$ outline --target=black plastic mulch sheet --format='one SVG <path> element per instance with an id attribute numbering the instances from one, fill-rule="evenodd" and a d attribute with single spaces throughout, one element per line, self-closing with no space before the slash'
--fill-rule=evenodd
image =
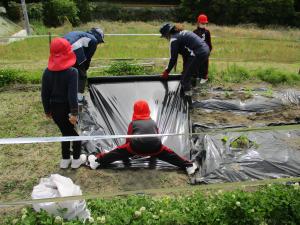
<path id="1" fill-rule="evenodd" d="M 296 130 L 276 131 L 271 129 L 267 131 L 238 133 L 236 132 L 222 132 L 221 130 L 236 127 L 243 127 L 243 125 L 229 126 L 216 125 L 212 127 L 205 125 L 205 117 L 202 121 L 194 121 L 193 128 L 194 132 L 203 132 L 203 135 L 193 136 L 193 151 L 197 154 L 196 158 L 201 167 L 201 169 L 192 180 L 194 184 L 231 182 L 262 179 L 300 176 L 300 131 Z M 279 110 L 292 105 L 299 105 L 300 101 L 300 91 L 289 90 L 280 92 L 274 93 L 272 98 L 261 96 L 259 92 L 252 99 L 244 101 L 236 100 L 227 100 L 211 99 L 195 102 L 192 107 L 211 110 L 222 111 L 230 111 L 234 113 L 244 113 L 249 114 L 258 112 L 261 113 Z M 249 146 L 242 148 L 235 148 L 231 147 L 231 143 L 235 141 L 241 135 L 249 139 Z M 271 125 L 287 125 L 285 124 L 268 124 Z M 220 131 L 214 132 L 215 127 Z"/>
<path id="2" fill-rule="evenodd" d="M 274 131 L 250 131 L 242 133 L 219 131 L 215 132 L 209 127 L 199 125 L 202 121 L 192 121 L 200 123 L 194 127 L 194 131 L 204 133 L 200 135 L 188 136 L 189 128 L 189 122 L 187 101 L 181 96 L 179 77 L 173 77 L 167 82 L 162 82 L 158 76 L 137 76 L 132 77 L 113 77 L 89 78 L 89 95 L 80 117 L 79 129 L 82 135 L 105 135 L 126 134 L 128 125 L 131 120 L 134 102 L 139 99 L 144 99 L 148 101 L 151 111 L 151 116 L 157 123 L 161 133 L 185 133 L 185 136 L 167 137 L 162 138 L 163 143 L 171 148 L 181 156 L 194 159 L 202 167 L 191 180 L 191 184 L 199 184 L 217 183 L 274 178 L 300 176 L 300 130 Z M 233 100 L 228 101 L 212 99 L 194 103 L 194 107 L 200 107 L 206 109 L 235 111 L 244 113 L 259 112 L 266 112 L 293 104 L 299 105 L 299 92 L 293 91 L 276 93 L 272 99 L 260 96 L 256 96 L 251 100 L 244 102 Z M 84 142 L 84 149 L 90 153 L 113 149 L 117 146 L 124 143 L 125 139 L 109 139 L 103 140 Z M 168 169 L 174 167 L 167 163 L 160 161 L 152 163 L 146 158 L 137 158 L 132 159 L 131 167 L 152 167 Z M 243 148 L 233 148 L 230 144 L 242 135 L 249 139 L 249 144 Z M 113 166 L 124 167 L 123 162 L 116 162 Z M 230 128 L 230 126 L 220 128 Z"/>
<path id="3" fill-rule="evenodd" d="M 293 130 L 291 131 L 270 131 L 258 132 L 236 133 L 228 133 L 210 134 L 196 137 L 194 141 L 198 154 L 197 158 L 199 163 L 202 164 L 201 171 L 193 178 L 192 183 L 196 184 L 199 183 L 217 183 L 242 181 L 272 178 L 279 178 L 300 176 L 300 130 Z M 242 135 L 248 137 L 249 141 L 249 145 L 244 148 L 235 148 L 231 147 L 231 143 Z M 225 142 L 221 140 L 226 136 L 229 139 Z"/>
<path id="4" fill-rule="evenodd" d="M 274 93 L 273 98 L 266 97 L 259 95 L 254 95 L 253 99 L 248 100 L 243 102 L 239 100 L 227 100 L 211 99 L 199 101 L 195 101 L 193 104 L 193 108 L 199 108 L 215 110 L 237 111 L 240 112 L 265 112 L 274 110 L 282 108 L 282 107 L 294 104 L 295 105 L 300 105 L 300 91 L 289 90 L 284 92 Z"/>
<path id="5" fill-rule="evenodd" d="M 128 125 L 132 119 L 133 109 L 134 102 L 140 99 L 144 99 L 148 102 L 151 112 L 151 118 L 157 122 L 160 133 L 183 133 L 187 135 L 177 136 L 163 137 L 162 142 L 173 150 L 182 157 L 190 158 L 189 123 L 187 102 L 181 96 L 180 77 L 174 75 L 168 82 L 164 81 L 158 76 L 127 76 L 125 77 L 109 77 L 89 78 L 89 96 L 86 96 L 86 103 L 80 116 L 80 121 L 78 125 L 81 135 L 123 135 L 127 134 Z M 108 139 L 106 140 L 101 140 L 85 142 L 82 144 L 84 148 L 88 153 L 108 151 L 112 150 L 117 146 L 125 143 L 125 139 Z M 155 164 L 151 164 L 147 158 L 142 158 L 136 157 L 132 162 L 131 167 L 144 167 L 156 165 L 159 168 L 174 168 L 169 164 L 158 160 Z M 119 167 L 123 167 L 123 162 L 118 162 L 113 164 Z"/>

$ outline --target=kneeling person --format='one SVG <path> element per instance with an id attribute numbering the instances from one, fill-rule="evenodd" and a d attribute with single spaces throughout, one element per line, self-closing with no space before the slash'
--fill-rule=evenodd
<path id="1" fill-rule="evenodd" d="M 168 147 L 163 145 L 161 141 L 160 137 L 148 137 L 144 138 L 127 138 L 125 144 L 118 147 L 111 151 L 107 153 L 100 153 L 96 155 L 90 155 L 89 158 L 90 168 L 95 169 L 100 166 L 104 167 L 108 165 L 113 162 L 122 160 L 127 162 L 127 159 L 136 155 L 143 156 L 148 156 L 155 157 L 161 160 L 165 161 L 182 169 L 186 170 L 188 174 L 192 174 L 196 172 L 197 167 L 194 163 L 181 157 Z M 150 114 L 150 110 L 147 102 L 143 100 L 135 101 L 134 110 L 132 120 L 128 127 L 128 135 L 156 134 L 158 134 L 158 129 L 156 123 L 151 119 Z"/>

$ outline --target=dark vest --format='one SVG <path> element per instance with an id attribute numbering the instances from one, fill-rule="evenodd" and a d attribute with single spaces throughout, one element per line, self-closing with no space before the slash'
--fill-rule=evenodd
<path id="1" fill-rule="evenodd" d="M 159 151 L 161 147 L 161 141 L 160 137 L 149 137 L 145 138 L 132 138 L 130 142 L 131 147 L 134 152 L 138 154 L 151 154 L 159 152 Z M 135 135 L 144 134 L 157 134 L 157 127 L 155 122 L 151 119 L 147 120 L 137 120 L 132 122 L 132 126 L 133 132 L 131 133 Z"/>

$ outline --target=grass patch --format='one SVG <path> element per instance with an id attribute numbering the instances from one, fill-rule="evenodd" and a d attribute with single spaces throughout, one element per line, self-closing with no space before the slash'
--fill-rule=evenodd
<path id="1" fill-rule="evenodd" d="M 255 71 L 257 77 L 263 81 L 267 82 L 274 85 L 282 83 L 285 84 L 294 85 L 299 83 L 300 79 L 300 74 L 287 72 L 280 71 L 273 68 L 270 68 L 266 69 L 262 69 Z"/>
<path id="2" fill-rule="evenodd" d="M 261 187 L 258 191 L 247 192 L 240 190 L 225 193 L 221 192 L 207 192 L 206 195 L 197 191 L 192 194 L 183 194 L 182 196 L 153 198 L 145 196 L 138 196 L 122 197 L 107 200 L 101 199 L 97 199 L 88 201 L 88 207 L 91 211 L 93 219 L 84 223 L 77 221 L 64 221 L 59 217 L 54 217 L 49 215 L 44 211 L 38 213 L 34 212 L 32 208 L 23 209 L 19 216 L 12 218 L 8 217 L 3 220 L 4 224 L 34 224 L 79 224 L 112 224 L 116 225 L 121 224 L 248 224 L 297 224 L 300 219 L 300 199 L 299 182 L 292 185 L 270 185 Z"/>
<path id="3" fill-rule="evenodd" d="M 225 67 L 218 68 L 216 64 L 212 63 L 209 69 L 209 82 L 214 85 L 226 84 L 230 84 L 234 83 L 239 84 L 244 84 L 254 82 L 258 83 L 263 81 L 272 85 L 287 85 L 296 86 L 300 84 L 300 74 L 289 72 L 273 68 L 265 68 L 251 69 L 235 64 L 230 64 Z M 159 74 L 163 69 L 159 66 L 147 66 L 139 65 L 134 61 L 124 61 L 111 63 L 108 68 L 103 69 L 96 68 L 96 70 L 89 70 L 89 76 L 104 76 L 111 75 L 109 76 L 132 75 L 144 75 Z M 33 70 L 15 69 L 5 68 L 0 70 L 0 88 L 6 86 L 14 84 L 40 84 L 43 70 Z M 251 90 L 247 90 L 246 94 L 250 99 L 253 95 Z M 226 98 L 230 98 L 230 93 L 225 93 Z"/>
<path id="4" fill-rule="evenodd" d="M 217 63 L 219 68 L 223 62 L 236 62 L 241 64 L 247 62 L 254 62 L 256 67 L 261 63 L 270 67 L 275 67 L 292 72 L 298 72 L 299 66 L 300 51 L 298 51 L 300 44 L 299 40 L 300 30 L 296 29 L 280 29 L 276 30 L 268 29 L 261 29 L 253 27 L 228 27 L 211 25 L 210 29 L 213 36 L 213 50 L 211 54 L 211 60 Z M 127 37 L 121 36 L 105 36 L 105 44 L 101 45 L 96 52 L 92 64 L 99 65 L 98 59 L 118 59 L 123 58 L 127 59 L 131 58 L 135 59 L 156 58 L 169 58 L 169 43 L 157 36 L 131 36 Z M 40 69 L 41 71 L 46 66 L 49 53 L 49 48 L 48 37 L 41 37 L 39 38 L 29 38 L 25 40 L 5 45 L 0 45 L 0 63 L 1 67 L 18 68 L 34 70 Z M 92 27 L 99 26 L 103 28 L 106 33 L 158 33 L 161 22 L 151 22 L 147 23 L 141 22 L 130 22 L 126 23 L 106 21 L 98 21 L 79 26 L 74 28 L 69 24 L 56 28 L 47 28 L 36 22 L 33 24 L 37 34 L 47 34 L 50 32 L 61 36 L 72 30 L 87 30 Z M 165 67 L 167 62 L 163 60 L 160 64 L 161 71 Z M 185 24 L 186 28 L 191 30 L 196 27 L 191 24 Z"/>
<path id="5" fill-rule="evenodd" d="M 126 62 L 116 62 L 112 64 L 108 68 L 103 71 L 104 73 L 104 75 L 116 76 L 125 75 L 141 75 L 150 74 L 152 73 L 152 69 L 150 68 L 146 68 L 140 65 L 137 65 Z"/>
<path id="6" fill-rule="evenodd" d="M 296 86 L 300 84 L 300 75 L 295 72 L 282 71 L 278 69 L 272 68 L 259 68 L 251 69 L 235 64 L 227 65 L 227 67 L 220 69 L 217 68 L 216 64 L 212 64 L 209 71 L 209 81 L 213 84 L 236 83 L 242 84 L 245 83 L 254 82 L 258 83 L 262 81 L 274 85 L 289 85 Z M 253 94 L 251 90 L 248 90 L 247 93 L 250 99 Z M 230 98 L 229 94 L 227 97 Z"/>

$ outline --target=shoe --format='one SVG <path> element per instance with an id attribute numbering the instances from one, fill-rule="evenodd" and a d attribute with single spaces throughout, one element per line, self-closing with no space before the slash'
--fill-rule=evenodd
<path id="1" fill-rule="evenodd" d="M 97 168 L 100 164 L 96 161 L 97 159 L 98 158 L 94 155 L 90 155 L 88 158 L 88 163 L 89 161 L 90 168 L 94 170 L 97 169 Z"/>
<path id="2" fill-rule="evenodd" d="M 197 167 L 196 163 L 193 163 L 193 165 L 189 167 L 186 168 L 187 174 L 189 175 L 193 175 L 196 171 L 198 169 L 198 165 Z"/>
<path id="3" fill-rule="evenodd" d="M 71 159 L 61 159 L 60 164 L 60 168 L 63 169 L 67 169 L 69 166 L 71 162 Z"/>
<path id="4" fill-rule="evenodd" d="M 204 84 L 209 80 L 207 79 L 201 79 L 200 82 L 200 84 Z"/>
<path id="5" fill-rule="evenodd" d="M 80 167 L 81 165 L 86 163 L 86 156 L 85 154 L 81 154 L 79 158 L 77 159 L 72 159 L 71 168 L 76 169 Z"/>
<path id="6" fill-rule="evenodd" d="M 83 94 L 81 93 L 77 93 L 77 98 L 79 103 L 83 103 L 85 98 Z"/>

